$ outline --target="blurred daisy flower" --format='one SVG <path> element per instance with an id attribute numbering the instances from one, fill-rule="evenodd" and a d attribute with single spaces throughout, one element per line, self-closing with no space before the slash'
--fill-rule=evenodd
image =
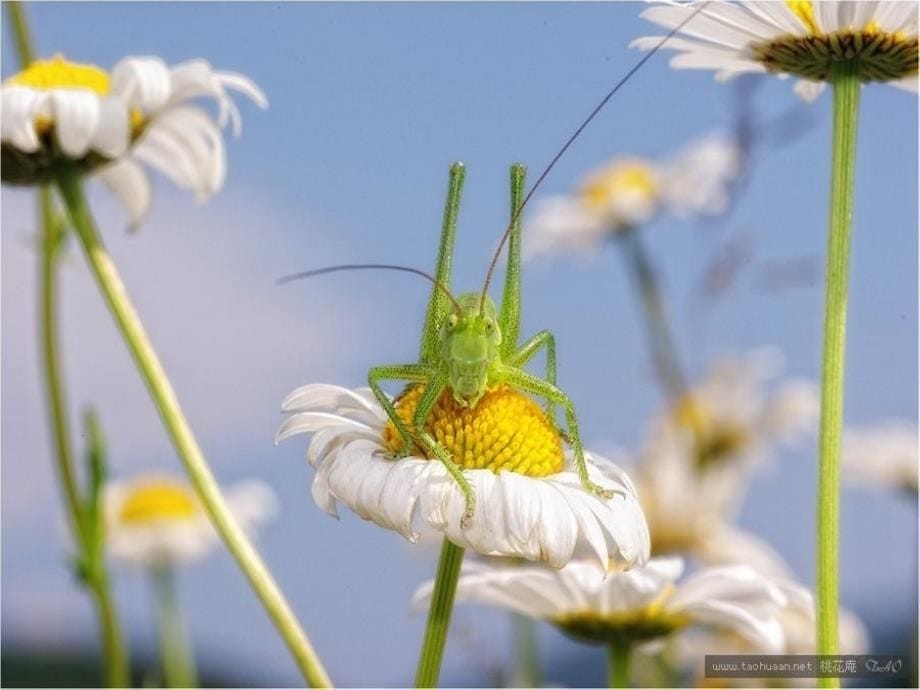
<path id="1" fill-rule="evenodd" d="M 130 565 L 159 568 L 198 560 L 220 545 L 218 536 L 194 491 L 187 483 L 171 475 L 147 474 L 128 480 L 110 482 L 105 487 L 104 508 L 107 549 L 114 558 Z M 227 488 L 225 494 L 228 505 L 244 530 L 251 532 L 260 524 L 272 518 L 278 510 L 275 496 L 264 483 L 256 481 L 246 481 Z"/>
<path id="2" fill-rule="evenodd" d="M 774 615 L 782 630 L 783 646 L 780 653 L 791 655 L 816 655 L 814 598 L 808 589 L 793 581 L 773 579 L 771 583 L 781 591 L 787 603 L 780 607 L 767 604 L 767 610 L 756 615 Z M 704 662 L 706 654 L 777 654 L 774 647 L 765 647 L 750 638 L 737 635 L 731 631 L 698 629 L 676 639 L 673 647 L 666 652 L 667 659 L 678 667 L 690 670 L 693 677 L 705 682 Z M 859 618 L 851 612 L 841 608 L 839 614 L 840 654 L 854 655 L 869 654 L 871 646 L 866 628 Z M 732 683 L 740 687 L 767 687 L 775 684 L 776 679 L 762 678 L 732 679 Z M 784 679 L 784 685 L 795 687 L 814 687 L 815 682 L 813 678 Z"/>
<path id="3" fill-rule="evenodd" d="M 550 622 L 567 634 L 587 642 L 641 644 L 656 642 L 697 626 L 711 627 L 732 632 L 760 648 L 780 651 L 785 641 L 776 614 L 787 602 L 781 590 L 748 566 L 732 566 L 700 570 L 681 580 L 684 569 L 683 559 L 675 558 L 653 558 L 642 568 L 602 570 L 594 562 L 574 561 L 558 571 L 538 566 L 512 566 L 470 562 L 465 564 L 457 585 L 456 601 L 470 601 L 511 610 L 522 615 Z M 420 608 L 431 597 L 432 583 L 426 583 L 415 593 L 413 605 Z"/>
<path id="4" fill-rule="evenodd" d="M 905 422 L 892 421 L 875 427 L 846 430 L 844 434 L 842 456 L 844 476 L 853 484 L 869 485 L 916 494 L 918 487 L 918 431 L 915 425 Z"/>
<path id="5" fill-rule="evenodd" d="M 422 526 L 444 534 L 451 542 L 484 555 L 517 557 L 561 567 L 577 554 L 628 564 L 643 563 L 649 557 L 649 533 L 633 487 L 626 475 L 608 460 L 586 453 L 591 480 L 616 493 L 607 500 L 585 491 L 575 470 L 572 454 L 565 450 L 557 428 L 533 399 L 505 386 L 488 391 L 475 407 L 459 407 L 448 390 L 434 407 L 426 427 L 451 454 L 475 493 L 476 511 L 469 524 L 461 524 L 465 513 L 464 493 L 440 461 L 427 459 L 417 447 L 413 455 L 400 459 L 387 459 L 404 448 L 402 438 L 369 389 L 352 390 L 318 383 L 294 390 L 281 405 L 289 416 L 277 433 L 276 443 L 300 433 L 313 433 L 306 456 L 316 472 L 311 491 L 318 506 L 335 517 L 339 501 L 359 515 L 416 543 Z M 394 401 L 398 414 L 408 421 L 420 397 L 422 389 L 412 386 Z"/>
<path id="6" fill-rule="evenodd" d="M 235 89 L 263 108 L 268 106 L 265 96 L 251 80 L 238 73 L 215 71 L 204 60 L 193 60 L 169 67 L 157 57 L 128 57 L 117 63 L 110 73 L 93 65 L 78 64 L 59 57 L 32 63 L 28 68 L 2 82 L 2 178 L 4 183 L 27 185 L 48 183 L 53 177 L 55 166 L 64 161 L 86 172 L 96 174 L 120 200 L 135 225 L 147 214 L 151 199 L 150 184 L 143 166 L 150 166 L 202 201 L 222 187 L 226 171 L 225 150 L 221 129 L 230 122 L 236 135 L 240 133 L 241 117 L 228 92 Z M 219 107 L 217 120 L 193 102 L 202 96 L 214 99 Z"/>
<path id="7" fill-rule="evenodd" d="M 530 258 L 562 249 L 595 250 L 603 241 L 623 231 L 649 222 L 654 216 L 665 212 L 684 217 L 698 215 L 716 215 L 727 210 L 731 197 L 731 186 L 741 176 L 743 157 L 742 149 L 729 136 L 713 133 L 693 142 L 671 160 L 661 163 L 637 157 L 619 158 L 585 176 L 572 195 L 546 198 L 536 209 L 525 237 L 524 253 Z"/>
<path id="8" fill-rule="evenodd" d="M 699 10 L 700 2 L 669 3 L 645 9 L 640 16 L 665 29 L 672 30 L 689 20 L 663 47 L 679 51 L 670 64 L 675 68 L 715 70 L 717 79 L 724 81 L 743 73 L 772 73 L 784 78 L 790 75 L 801 77 L 794 90 L 803 99 L 812 100 L 820 94 L 830 76 L 832 64 L 845 61 L 853 63 L 862 82 L 887 82 L 899 88 L 916 92 L 918 67 L 918 6 L 917 2 L 869 1 L 852 2 L 795 0 L 783 2 L 712 2 Z M 631 46 L 649 51 L 661 43 L 662 35 L 638 38 Z"/>
<path id="9" fill-rule="evenodd" d="M 718 466 L 735 466 L 748 468 L 767 455 L 770 449 L 778 444 L 792 444 L 815 429 L 818 415 L 818 391 L 814 382 L 791 378 L 768 388 L 769 383 L 777 378 L 783 367 L 783 357 L 779 351 L 771 348 L 761 348 L 743 356 L 725 357 L 715 361 L 701 380 L 689 390 L 676 403 L 652 420 L 648 434 L 647 452 L 650 458 L 669 456 L 675 452 L 685 455 L 701 473 Z"/>

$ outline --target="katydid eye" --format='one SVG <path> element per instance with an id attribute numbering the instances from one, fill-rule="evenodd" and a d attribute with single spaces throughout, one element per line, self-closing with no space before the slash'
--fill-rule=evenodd
<path id="1" fill-rule="evenodd" d="M 485 321 L 485 329 L 486 333 L 491 333 L 494 329 L 494 322 L 490 319 L 489 319 Z"/>
<path id="2" fill-rule="evenodd" d="M 450 330 L 454 329 L 457 325 L 458 321 L 458 317 L 454 314 L 449 314 L 447 321 L 447 329 Z"/>

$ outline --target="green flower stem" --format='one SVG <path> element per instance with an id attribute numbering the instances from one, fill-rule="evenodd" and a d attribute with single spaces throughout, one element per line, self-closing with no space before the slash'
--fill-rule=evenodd
<path id="1" fill-rule="evenodd" d="M 681 399 L 687 391 L 687 383 L 670 329 L 667 315 L 658 285 L 658 279 L 650 258 L 640 235 L 641 228 L 628 228 L 616 232 L 623 253 L 627 269 L 637 292 L 645 322 L 648 340 L 657 376 L 667 399 L 672 402 Z"/>
<path id="2" fill-rule="evenodd" d="M 452 543 L 445 536 L 443 540 L 425 632 L 416 675 L 415 688 L 432 688 L 437 686 L 439 678 L 444 648 L 449 627 L 460 570 L 464 554 L 464 549 Z"/>
<path id="3" fill-rule="evenodd" d="M 613 688 L 625 688 L 629 687 L 629 670 L 630 642 L 622 640 L 617 640 L 609 643 L 608 656 L 608 687 Z"/>
<path id="4" fill-rule="evenodd" d="M 540 687 L 542 682 L 535 622 L 532 618 L 515 613 L 512 616 L 516 668 L 514 672 L 513 681 L 513 687 Z"/>
<path id="5" fill-rule="evenodd" d="M 115 266 L 105 249 L 87 205 L 77 171 L 63 167 L 57 172 L 56 181 L 94 277 L 130 351 L 196 491 L 212 522 L 245 575 L 288 647 L 307 682 L 314 687 L 329 687 L 331 682 L 324 668 L 275 581 L 250 542 L 230 512 L 200 448 L 191 431 L 168 379 L 131 302 Z"/>
<path id="6" fill-rule="evenodd" d="M 72 534 L 84 564 L 92 563 L 93 567 L 84 573 L 88 590 L 94 599 L 102 638 L 106 687 L 129 687 L 130 673 L 119 623 L 110 591 L 104 561 L 95 554 L 90 554 L 91 545 L 76 476 L 72 446 L 63 388 L 58 343 L 57 292 L 57 263 L 64 232 L 60 219 L 56 217 L 50 188 L 42 187 L 39 191 L 39 213 L 42 230 L 40 244 L 39 286 L 40 338 L 43 366 L 46 402 L 50 419 L 56 469 Z M 25 68 L 35 57 L 26 20 L 21 3 L 10 1 L 6 6 L 21 66 Z"/>
<path id="7" fill-rule="evenodd" d="M 860 86 L 856 64 L 850 60 L 834 63 L 831 79 L 834 93 L 834 111 L 829 230 L 828 239 L 821 395 L 820 440 L 817 505 L 817 650 L 819 654 L 837 654 L 839 510 L 839 464 L 842 426 L 848 277 L 854 193 L 856 142 Z M 840 681 L 828 678 L 819 680 L 822 687 L 837 687 Z"/>
<path id="8" fill-rule="evenodd" d="M 161 659 L 163 675 L 162 679 L 166 688 L 193 688 L 198 687 L 197 673 L 194 659 L 183 622 L 179 600 L 177 595 L 173 567 L 169 563 L 152 567 L 151 576 L 154 590 Z"/>

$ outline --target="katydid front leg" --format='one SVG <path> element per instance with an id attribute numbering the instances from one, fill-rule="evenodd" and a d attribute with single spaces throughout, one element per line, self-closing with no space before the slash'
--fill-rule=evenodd
<path id="1" fill-rule="evenodd" d="M 554 386 L 556 385 L 556 355 L 555 340 L 553 335 L 548 329 L 539 332 L 531 338 L 516 352 L 512 356 L 509 362 L 510 366 L 521 369 L 538 353 L 540 349 L 546 347 L 546 372 L 545 379 Z M 549 418 L 555 422 L 555 405 L 553 401 L 548 401 L 545 409 Z"/>
<path id="2" fill-rule="evenodd" d="M 513 386 L 517 388 L 543 398 L 552 403 L 560 405 L 565 413 L 568 430 L 568 436 L 575 454 L 576 470 L 583 487 L 589 491 L 605 498 L 613 498 L 615 491 L 604 488 L 594 483 L 589 477 L 582 443 L 580 437 L 574 405 L 570 398 L 553 384 L 516 367 L 505 365 L 501 365 L 499 369 L 499 376 Z"/>
<path id="3" fill-rule="evenodd" d="M 474 515 L 475 509 L 475 495 L 461 468 L 453 460 L 450 454 L 427 430 L 426 423 L 431 411 L 448 384 L 448 374 L 442 371 L 437 373 L 430 379 L 426 388 L 419 401 L 414 414 L 413 423 L 419 441 L 425 449 L 439 459 L 456 482 L 464 496 L 465 506 L 465 511 L 461 521 L 461 529 L 465 529 Z"/>
<path id="4" fill-rule="evenodd" d="M 407 457 L 411 454 L 414 444 L 414 437 L 400 418 L 391 399 L 382 389 L 379 382 L 384 380 L 405 381 L 412 383 L 426 383 L 433 378 L 433 372 L 431 368 L 421 364 L 404 364 L 402 365 L 388 365 L 375 367 L 371 369 L 368 375 L 368 384 L 377 399 L 403 439 L 404 444 L 402 450 L 392 455 L 390 459 L 399 459 Z"/>

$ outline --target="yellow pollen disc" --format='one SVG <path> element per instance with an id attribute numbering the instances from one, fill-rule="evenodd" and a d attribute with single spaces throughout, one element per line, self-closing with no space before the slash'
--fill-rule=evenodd
<path id="1" fill-rule="evenodd" d="M 95 66 L 70 62 L 59 55 L 49 60 L 41 60 L 33 62 L 28 68 L 6 80 L 6 85 L 16 85 L 29 87 L 42 90 L 50 90 L 64 88 L 83 89 L 92 91 L 100 95 L 107 95 L 111 87 L 111 82 L 108 73 Z"/>
<path id="2" fill-rule="evenodd" d="M 814 17 L 814 9 L 811 0 L 786 0 L 786 3 L 789 8 L 803 23 L 811 33 L 815 34 L 819 33 Z"/>
<path id="3" fill-rule="evenodd" d="M 462 407 L 456 401 L 450 389 L 445 390 L 433 408 L 426 423 L 426 429 L 450 454 L 455 463 L 465 469 L 489 469 L 496 473 L 505 470 L 536 477 L 546 476 L 562 471 L 564 464 L 562 440 L 558 431 L 546 414 L 532 399 L 510 388 L 502 386 L 486 392 L 474 408 Z M 421 386 L 411 385 L 397 398 L 395 405 L 398 415 L 408 428 L 412 430 L 412 419 L 423 390 Z M 384 431 L 384 444 L 390 452 L 397 453 L 404 449 L 404 441 L 392 422 L 388 421 Z M 431 459 L 430 455 L 417 446 L 413 454 Z"/>
<path id="4" fill-rule="evenodd" d="M 658 192 L 658 185 L 654 174 L 650 166 L 639 158 L 625 161 L 619 161 L 591 175 L 581 187 L 579 194 L 584 204 L 592 210 L 599 212 L 605 211 L 621 197 L 625 195 L 638 195 L 653 202 Z"/>
<path id="5" fill-rule="evenodd" d="M 135 525 L 166 520 L 184 520 L 196 517 L 200 510 L 197 498 L 183 485 L 166 479 L 146 482 L 130 491 L 119 510 L 118 516 L 121 522 Z"/>
<path id="6" fill-rule="evenodd" d="M 747 431 L 739 425 L 722 422 L 715 419 L 712 413 L 687 393 L 675 406 L 672 413 L 674 420 L 678 427 L 688 430 L 694 435 L 697 462 L 700 468 L 704 469 L 741 451 L 748 446 L 750 440 Z"/>
<path id="7" fill-rule="evenodd" d="M 914 76 L 918 73 L 918 40 L 916 34 L 909 36 L 903 32 L 883 31 L 876 21 L 870 20 L 863 26 L 844 27 L 830 33 L 821 32 L 816 22 L 813 3 L 799 0 L 787 0 L 786 5 L 804 25 L 808 35 L 786 35 L 764 42 L 749 45 L 755 59 L 763 65 L 768 72 L 790 74 L 816 81 L 827 81 L 835 64 L 852 63 L 861 82 L 888 82 Z"/>
<path id="8" fill-rule="evenodd" d="M 602 615 L 593 610 L 574 612 L 558 618 L 553 622 L 566 632 L 577 637 L 594 641 L 627 640 L 637 642 L 652 640 L 672 633 L 688 625 L 690 621 L 685 615 L 668 612 L 664 608 L 676 589 L 673 584 L 668 584 L 651 603 L 640 609 L 606 614 Z"/>

